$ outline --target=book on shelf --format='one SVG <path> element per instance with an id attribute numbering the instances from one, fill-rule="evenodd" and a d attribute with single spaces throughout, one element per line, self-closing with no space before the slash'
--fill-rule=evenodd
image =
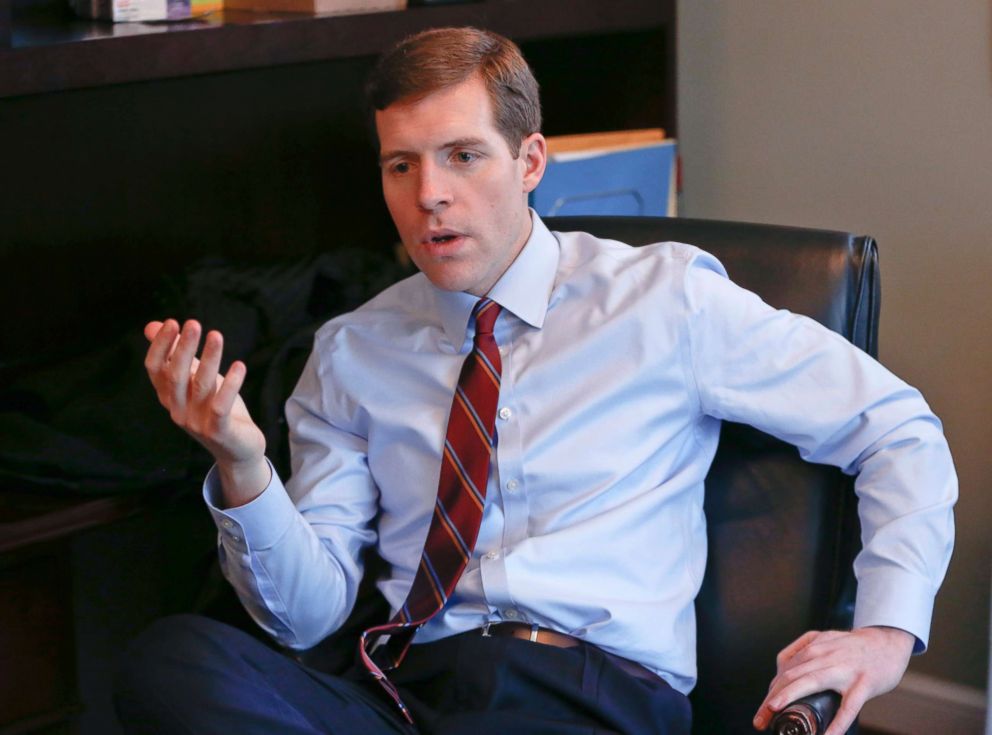
<path id="1" fill-rule="evenodd" d="M 249 10 L 273 12 L 294 12 L 320 14 L 358 14 L 402 10 L 407 7 L 407 0 L 223 0 L 224 8 L 234 10 Z"/>
<path id="2" fill-rule="evenodd" d="M 544 178 L 530 197 L 530 205 L 542 216 L 590 215 L 675 216 L 677 212 L 677 145 L 674 139 L 666 138 L 663 129 L 646 129 L 548 137 L 548 162 Z"/>
<path id="3" fill-rule="evenodd" d="M 119 23 L 173 20 L 184 20 L 190 18 L 194 12 L 190 0 L 69 0 L 70 6 L 78 17 L 101 20 L 107 20 Z"/>
<path id="4" fill-rule="evenodd" d="M 222 9 L 276 12 L 294 12 L 314 14 L 355 14 L 401 10 L 406 8 L 408 0 L 69 0 L 71 6 L 79 17 L 112 21 L 119 23 L 173 20 L 183 20 L 204 15 L 209 12 Z"/>

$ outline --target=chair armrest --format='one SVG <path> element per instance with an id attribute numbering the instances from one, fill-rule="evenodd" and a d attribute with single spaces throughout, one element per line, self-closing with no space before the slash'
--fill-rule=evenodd
<path id="1" fill-rule="evenodd" d="M 825 731 L 836 714 L 841 698 L 837 692 L 831 691 L 823 691 L 797 700 L 786 707 L 773 718 L 771 725 L 771 732 L 775 735 L 821 735 Z"/>

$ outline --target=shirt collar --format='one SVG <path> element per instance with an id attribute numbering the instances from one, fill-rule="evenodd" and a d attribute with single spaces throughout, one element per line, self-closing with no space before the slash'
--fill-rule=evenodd
<path id="1" fill-rule="evenodd" d="M 488 297 L 534 328 L 542 328 L 556 277 L 560 253 L 559 243 L 537 214 L 531 209 L 532 229 L 530 236 L 519 254 L 489 292 Z M 457 350 L 465 343 L 470 312 L 479 298 L 466 292 L 446 291 L 430 285 L 434 292 L 438 315 L 446 335 Z"/>

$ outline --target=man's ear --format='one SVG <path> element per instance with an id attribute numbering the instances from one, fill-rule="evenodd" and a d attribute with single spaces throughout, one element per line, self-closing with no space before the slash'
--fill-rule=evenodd
<path id="1" fill-rule="evenodd" d="M 533 133 L 522 140 L 519 159 L 523 162 L 523 193 L 529 193 L 537 187 L 543 177 L 547 161 L 547 147 L 546 140 L 541 133 Z"/>

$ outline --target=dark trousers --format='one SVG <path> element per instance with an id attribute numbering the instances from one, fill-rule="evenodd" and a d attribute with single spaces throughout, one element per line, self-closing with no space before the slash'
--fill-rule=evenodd
<path id="1" fill-rule="evenodd" d="M 413 646 L 402 666 L 390 675 L 413 714 L 418 726 L 409 726 L 377 684 L 356 668 L 339 677 L 310 669 L 235 628 L 198 616 L 177 616 L 160 621 L 143 633 L 125 653 L 117 680 L 115 700 L 120 721 L 129 734 L 166 733 L 312 734 L 317 733 L 431 735 L 604 735 L 609 732 L 636 735 L 689 735 L 691 718 L 688 700 L 661 680 L 635 678 L 618 667 L 610 657 L 591 645 L 565 649 L 515 639 L 467 633 L 433 643 Z"/>

